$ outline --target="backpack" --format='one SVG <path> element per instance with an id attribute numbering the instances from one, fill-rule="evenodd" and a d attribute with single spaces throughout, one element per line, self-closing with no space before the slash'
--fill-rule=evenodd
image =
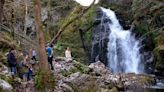
<path id="1" fill-rule="evenodd" d="M 10 60 L 10 56 L 8 52 L 7 57 L 7 61 L 9 64 Z"/>
<path id="2" fill-rule="evenodd" d="M 24 66 L 23 61 L 20 61 L 19 66 L 19 67 L 23 67 Z"/>
<path id="3" fill-rule="evenodd" d="M 48 47 L 47 51 L 48 53 L 48 57 L 52 57 L 53 55 L 53 51 L 51 47 Z"/>

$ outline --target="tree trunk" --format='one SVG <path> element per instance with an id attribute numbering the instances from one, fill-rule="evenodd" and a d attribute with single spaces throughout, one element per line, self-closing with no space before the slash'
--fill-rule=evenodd
<path id="1" fill-rule="evenodd" d="M 27 1 L 23 2 L 25 3 L 25 10 L 24 23 L 24 35 L 26 35 L 26 31 L 27 27 L 26 26 L 26 21 L 28 16 L 27 13 L 28 15 L 28 10 Z"/>
<path id="2" fill-rule="evenodd" d="M 13 38 L 14 41 L 15 36 L 14 32 L 15 32 L 14 28 L 15 18 L 15 11 L 14 7 L 12 7 L 11 14 L 11 22 L 10 26 L 12 30 L 11 34 Z M 12 1 L 13 4 L 14 2 L 14 0 L 10 0 Z"/>
<path id="3" fill-rule="evenodd" d="M 34 7 L 35 11 L 35 20 L 36 28 L 38 43 L 38 48 L 39 56 L 40 64 L 39 62 L 40 66 L 40 70 L 41 69 L 46 71 L 49 70 L 48 65 L 46 53 L 45 48 L 45 41 L 43 32 L 42 28 L 41 17 L 41 5 L 40 0 L 35 0 L 34 5 L 35 3 Z"/>
<path id="4" fill-rule="evenodd" d="M 5 2 L 5 0 L 0 0 L 0 32 L 1 30 L 2 19 L 3 13 L 3 6 Z"/>

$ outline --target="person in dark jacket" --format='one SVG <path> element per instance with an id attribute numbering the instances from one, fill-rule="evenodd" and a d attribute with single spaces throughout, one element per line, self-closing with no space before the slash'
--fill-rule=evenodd
<path id="1" fill-rule="evenodd" d="M 15 49 L 12 48 L 9 52 L 9 54 L 7 56 L 8 62 L 10 69 L 10 71 L 15 78 L 16 76 L 16 59 L 14 53 L 15 55 Z"/>

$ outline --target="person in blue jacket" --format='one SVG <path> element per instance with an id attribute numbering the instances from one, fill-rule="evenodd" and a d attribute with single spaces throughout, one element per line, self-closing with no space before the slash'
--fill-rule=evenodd
<path id="1" fill-rule="evenodd" d="M 51 45 L 47 47 L 48 60 L 49 63 L 51 67 L 51 70 L 54 70 L 53 63 L 52 64 L 53 58 L 53 45 Z"/>

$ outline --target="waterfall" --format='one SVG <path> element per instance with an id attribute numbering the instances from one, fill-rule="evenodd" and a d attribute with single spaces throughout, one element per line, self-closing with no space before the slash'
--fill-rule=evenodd
<path id="1" fill-rule="evenodd" d="M 115 73 L 142 73 L 143 69 L 143 65 L 141 63 L 141 56 L 139 50 L 139 43 L 132 34 L 130 30 L 123 30 L 122 26 L 120 25 L 118 20 L 114 12 L 115 11 L 109 10 L 111 9 L 106 9 L 101 7 L 101 9 L 108 19 L 110 19 L 111 22 L 108 22 L 108 23 L 110 30 L 107 31 L 110 31 L 109 37 L 108 48 L 107 47 L 108 51 L 107 55 L 108 61 L 108 67 Z"/>

